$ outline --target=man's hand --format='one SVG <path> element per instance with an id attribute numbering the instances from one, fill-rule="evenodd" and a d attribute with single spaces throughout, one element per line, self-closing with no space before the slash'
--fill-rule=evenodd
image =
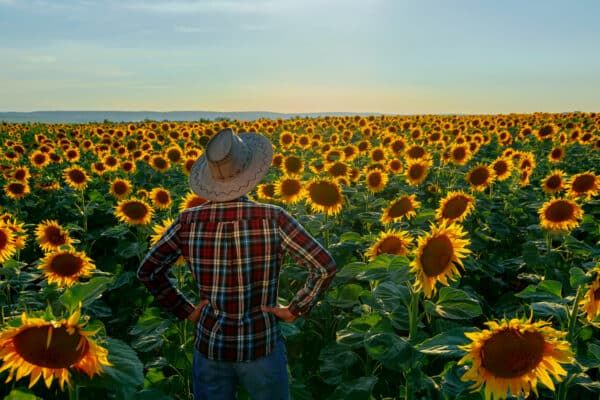
<path id="1" fill-rule="evenodd" d="M 276 307 L 270 307 L 262 305 L 261 308 L 263 312 L 269 312 L 273 314 L 277 317 L 281 319 L 286 322 L 292 322 L 296 319 L 299 317 L 293 314 L 289 311 L 289 307 L 284 307 L 280 306 Z"/>
<path id="2" fill-rule="evenodd" d="M 205 299 L 200 302 L 196 307 L 192 313 L 186 318 L 194 323 L 196 324 L 200 317 L 200 315 L 204 306 L 209 303 L 209 299 Z"/>

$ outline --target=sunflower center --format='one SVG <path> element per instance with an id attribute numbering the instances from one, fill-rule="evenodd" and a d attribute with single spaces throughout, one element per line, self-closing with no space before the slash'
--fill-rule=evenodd
<path id="1" fill-rule="evenodd" d="M 419 164 L 413 164 L 409 169 L 409 174 L 410 178 L 414 179 L 418 179 L 422 177 L 425 171 L 425 167 L 423 165 Z"/>
<path id="2" fill-rule="evenodd" d="M 13 339 L 16 350 L 23 359 L 30 363 L 40 367 L 51 368 L 67 368 L 77 363 L 88 353 L 89 345 L 87 341 L 81 334 L 77 333 L 70 335 L 63 325 L 55 329 L 52 325 L 39 327 L 29 327 L 17 334 Z M 78 347 L 80 341 L 84 344 Z M 51 333 L 51 339 L 47 339 Z"/>
<path id="3" fill-rule="evenodd" d="M 158 157 L 153 160 L 155 166 L 159 169 L 163 169 L 167 167 L 167 164 L 166 160 L 160 157 Z"/>
<path id="4" fill-rule="evenodd" d="M 203 204 L 207 201 L 205 198 L 196 195 L 196 196 L 191 199 L 187 204 L 187 207 L 185 208 L 190 208 L 198 206 Z"/>
<path id="5" fill-rule="evenodd" d="M 266 184 L 263 188 L 263 192 L 266 196 L 271 197 L 275 196 L 274 195 L 275 188 L 274 184 Z"/>
<path id="6" fill-rule="evenodd" d="M 465 148 L 461 146 L 462 147 L 457 147 L 457 148 L 453 150 L 452 155 L 454 159 L 460 161 L 464 159 L 466 155 L 466 150 Z"/>
<path id="7" fill-rule="evenodd" d="M 135 201 L 130 201 L 123 206 L 123 213 L 128 217 L 135 220 L 139 220 L 144 218 L 147 215 L 148 211 L 147 207 L 143 203 Z"/>
<path id="8" fill-rule="evenodd" d="M 381 174 L 377 172 L 373 172 L 368 175 L 368 185 L 371 187 L 378 187 L 382 182 L 382 178 Z"/>
<path id="9" fill-rule="evenodd" d="M 408 155 L 412 158 L 420 158 L 424 156 L 425 152 L 425 151 L 422 147 L 418 146 L 414 146 L 416 147 L 411 147 L 408 151 Z"/>
<path id="10" fill-rule="evenodd" d="M 334 177 L 345 176 L 347 173 L 347 165 L 341 162 L 335 162 L 329 169 L 329 173 Z"/>
<path id="11" fill-rule="evenodd" d="M 377 149 L 373 151 L 372 156 L 372 160 L 376 162 L 383 160 L 385 158 L 385 154 L 379 149 Z"/>
<path id="12" fill-rule="evenodd" d="M 113 189 L 115 193 L 115 194 L 120 195 L 126 194 L 128 190 L 128 185 L 124 182 L 120 181 L 113 183 Z"/>
<path id="13" fill-rule="evenodd" d="M 173 162 L 178 162 L 181 158 L 181 153 L 176 149 L 172 149 L 167 152 L 167 157 Z"/>
<path id="14" fill-rule="evenodd" d="M 41 154 L 37 154 L 34 158 L 34 163 L 37 164 L 42 164 L 44 163 L 46 159 L 45 155 Z"/>
<path id="15" fill-rule="evenodd" d="M 45 236 L 48 242 L 53 245 L 56 246 L 60 246 L 66 243 L 66 236 L 62 231 L 61 229 L 55 226 L 48 226 L 45 230 Z"/>
<path id="16" fill-rule="evenodd" d="M 16 195 L 20 195 L 23 194 L 25 189 L 23 184 L 15 182 L 8 185 L 8 191 Z"/>
<path id="17" fill-rule="evenodd" d="M 310 199 L 315 203 L 322 206 L 334 206 L 340 202 L 340 195 L 335 185 L 331 183 L 327 182 L 318 182 L 311 185 L 309 189 Z"/>
<path id="18" fill-rule="evenodd" d="M 290 156 L 285 159 L 285 166 L 287 170 L 291 173 L 296 173 L 300 171 L 302 167 L 302 162 L 300 158 L 294 156 Z"/>
<path id="19" fill-rule="evenodd" d="M 156 194 L 156 201 L 160 204 L 165 204 L 169 203 L 170 198 L 168 193 L 164 191 L 158 191 Z"/>
<path id="20" fill-rule="evenodd" d="M 388 237 L 382 240 L 377 249 L 377 254 L 381 254 L 383 253 L 401 255 L 406 253 L 406 249 L 404 243 L 401 239 L 391 236 L 393 237 Z"/>
<path id="21" fill-rule="evenodd" d="M 430 239 L 424 247 L 420 257 L 420 261 L 423 267 L 423 271 L 427 276 L 432 277 L 438 276 L 444 272 L 448 266 L 454 254 L 453 246 L 451 240 L 445 235 L 441 235 Z"/>
<path id="22" fill-rule="evenodd" d="M 515 378 L 521 376 L 536 367 L 543 358 L 545 341 L 542 335 L 536 332 L 522 332 L 512 329 L 506 329 L 495 334 L 487 340 L 481 349 L 482 366 L 489 371 L 496 377 L 505 378 Z"/>
<path id="23" fill-rule="evenodd" d="M 497 175 L 501 175 L 505 173 L 508 169 L 508 167 L 507 163 L 501 160 L 500 161 L 495 162 L 493 167 Z"/>
<path id="24" fill-rule="evenodd" d="M 546 186 L 550 189 L 555 189 L 559 188 L 562 182 L 562 181 L 561 177 L 557 175 L 552 175 L 554 176 L 549 177 L 546 182 Z"/>
<path id="25" fill-rule="evenodd" d="M 287 179 L 282 182 L 281 186 L 281 190 L 282 194 L 286 196 L 290 196 L 295 195 L 299 193 L 301 189 L 301 185 L 299 181 L 294 179 Z"/>
<path id="26" fill-rule="evenodd" d="M 486 183 L 489 177 L 489 173 L 488 169 L 484 167 L 480 167 L 472 171 L 469 181 L 474 185 L 477 186 L 482 185 Z"/>
<path id="27" fill-rule="evenodd" d="M 0 251 L 1 251 L 7 247 L 8 241 L 8 236 L 1 228 L 0 231 Z"/>
<path id="28" fill-rule="evenodd" d="M 580 193 L 584 193 L 592 189 L 595 183 L 595 177 L 590 174 L 585 174 L 587 175 L 582 175 L 575 178 L 572 184 L 572 188 L 575 192 Z"/>
<path id="29" fill-rule="evenodd" d="M 562 150 L 559 148 L 552 150 L 551 155 L 552 158 L 555 159 L 559 159 L 562 155 Z"/>
<path id="30" fill-rule="evenodd" d="M 62 253 L 64 254 L 59 254 L 54 257 L 50 266 L 53 272 L 61 276 L 72 276 L 76 273 L 80 271 L 83 265 L 83 261 L 78 257 L 72 254 L 68 253 Z"/>
<path id="31" fill-rule="evenodd" d="M 464 213 L 467 208 L 469 201 L 465 196 L 460 195 L 450 199 L 444 206 L 442 213 L 442 217 L 446 219 L 455 219 L 460 217 Z"/>
<path id="32" fill-rule="evenodd" d="M 539 129 L 539 135 L 542 137 L 548 136 L 552 134 L 553 134 L 553 127 L 549 125 L 547 125 Z"/>
<path id="33" fill-rule="evenodd" d="M 14 178 L 18 180 L 22 180 L 25 179 L 26 173 L 24 170 L 17 170 L 15 173 Z"/>
<path id="34" fill-rule="evenodd" d="M 546 209 L 545 216 L 549 221 L 554 222 L 563 222 L 569 220 L 573 217 L 575 211 L 573 205 L 566 201 L 562 200 L 558 200 L 552 204 Z"/>

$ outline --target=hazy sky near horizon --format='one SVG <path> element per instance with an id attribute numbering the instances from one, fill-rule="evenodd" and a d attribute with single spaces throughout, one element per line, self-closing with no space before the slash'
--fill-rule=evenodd
<path id="1" fill-rule="evenodd" d="M 103 0 L 0 0 L 0 111 L 69 110 L 137 110 L 160 111 L 191 110 L 305 112 L 334 111 L 401 113 L 482 113 L 586 111 L 600 111 L 600 0 L 577 1 L 373 0 Z"/>

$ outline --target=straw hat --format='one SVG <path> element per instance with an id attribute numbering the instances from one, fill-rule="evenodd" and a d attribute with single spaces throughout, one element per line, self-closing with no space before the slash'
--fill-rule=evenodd
<path id="1" fill-rule="evenodd" d="M 228 128 L 219 132 L 208 141 L 204 154 L 193 164 L 189 177 L 189 184 L 193 192 L 211 201 L 228 201 L 246 194 L 256 186 L 267 172 L 272 162 L 273 150 L 269 139 L 259 134 L 243 132 L 239 134 L 235 134 L 232 129 Z"/>

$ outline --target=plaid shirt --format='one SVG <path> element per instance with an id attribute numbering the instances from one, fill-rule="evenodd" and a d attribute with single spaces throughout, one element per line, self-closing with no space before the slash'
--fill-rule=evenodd
<path id="1" fill-rule="evenodd" d="M 254 202 L 243 196 L 228 202 L 207 203 L 184 211 L 149 252 L 139 266 L 137 276 L 162 305 L 181 319 L 186 319 L 196 307 L 168 280 L 167 272 L 174 261 L 181 255 L 185 258 L 197 285 L 201 300 L 208 299 L 209 303 L 203 307 L 197 325 L 195 347 L 210 360 L 247 361 L 256 359 L 270 353 L 281 334 L 276 315 L 261 311 L 261 305 L 276 307 L 278 294 L 278 279 L 285 251 L 300 265 L 308 268 L 310 273 L 306 282 L 289 303 L 289 310 L 296 315 L 307 314 L 315 304 L 319 295 L 329 286 L 336 272 L 336 264 L 331 256 L 298 222 L 279 206 Z"/>

